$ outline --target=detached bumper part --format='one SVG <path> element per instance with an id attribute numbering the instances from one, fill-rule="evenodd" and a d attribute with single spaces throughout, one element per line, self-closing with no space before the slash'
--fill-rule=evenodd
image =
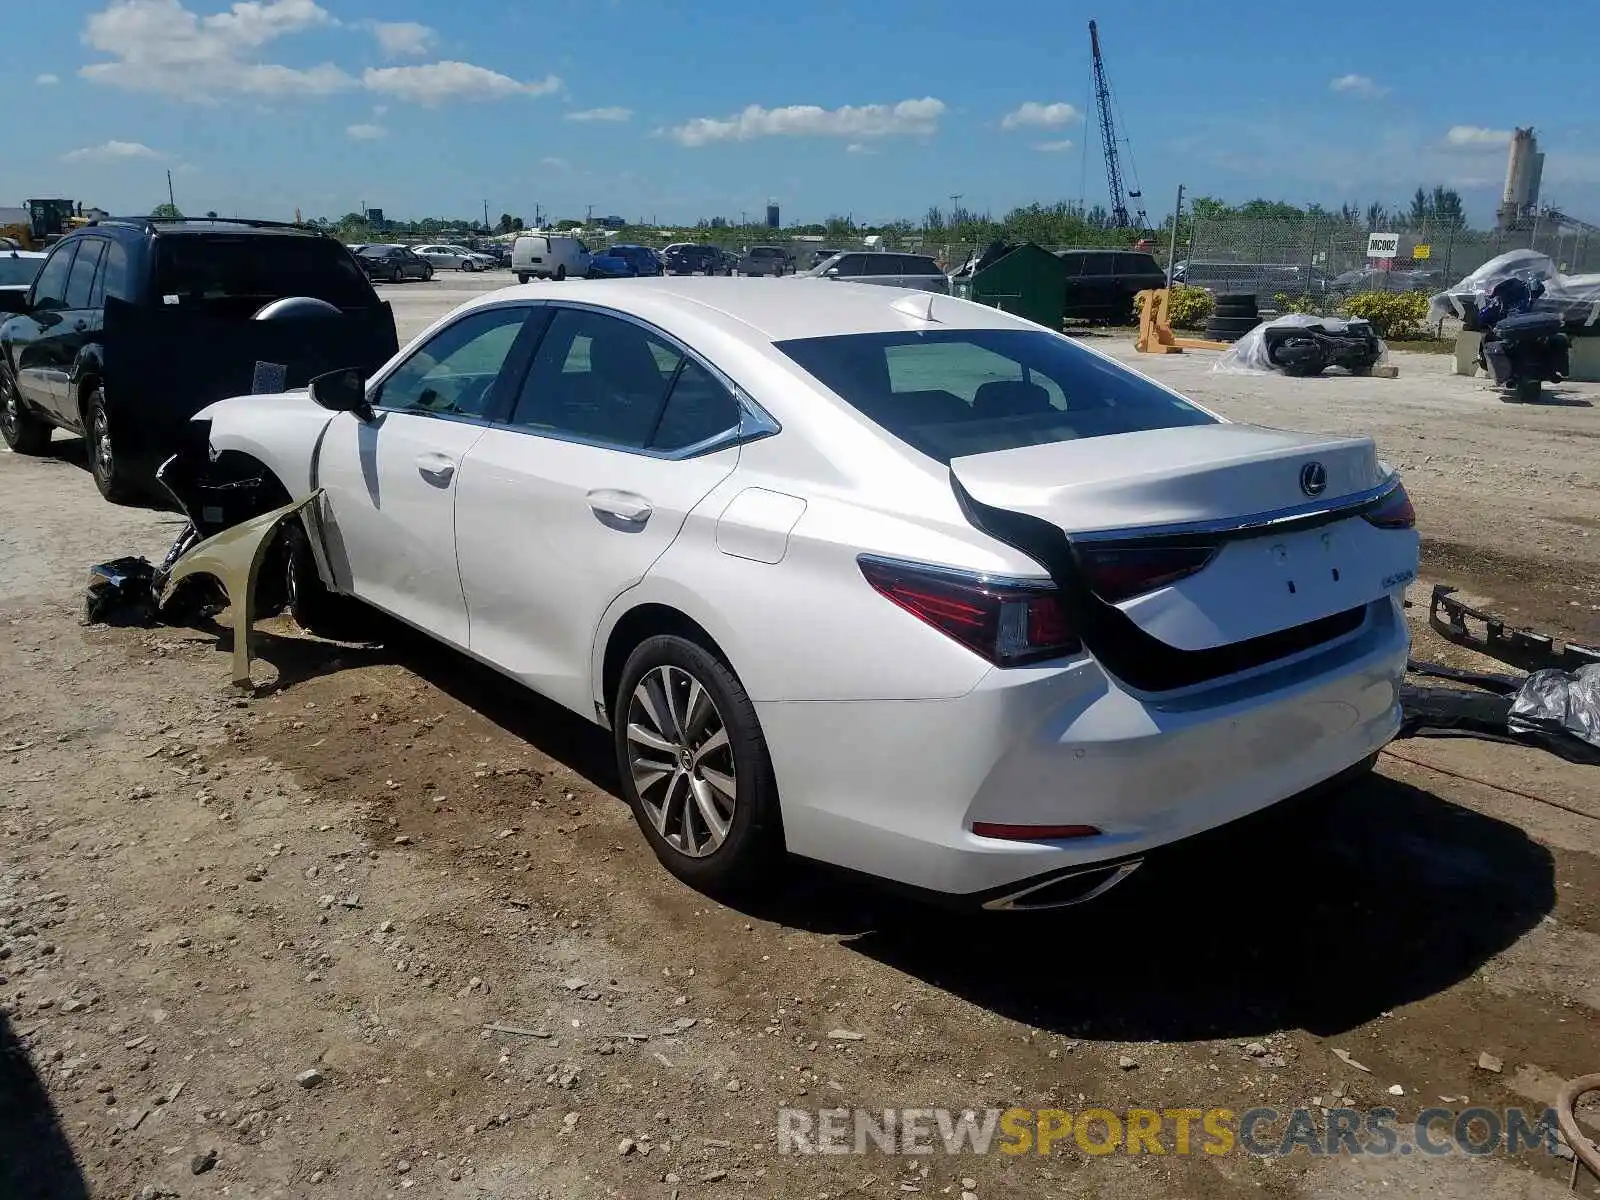
<path id="1" fill-rule="evenodd" d="M 159 602 L 166 605 L 180 583 L 193 576 L 210 576 L 224 589 L 229 601 L 234 632 L 232 682 L 236 687 L 250 688 L 250 641 L 259 573 L 278 530 L 290 518 L 304 520 L 303 511 L 323 494 L 320 488 L 301 499 L 246 520 L 196 544 L 173 562 L 160 588 Z"/>
<path id="2" fill-rule="evenodd" d="M 148 626 L 154 624 L 157 616 L 157 606 L 154 594 L 155 569 L 150 562 L 142 557 L 125 557 L 90 568 L 85 605 L 85 621 L 89 624 L 105 624 L 127 626 Z"/>

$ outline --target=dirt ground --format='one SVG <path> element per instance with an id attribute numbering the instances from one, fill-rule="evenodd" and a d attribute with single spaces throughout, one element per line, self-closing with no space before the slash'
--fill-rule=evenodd
<path id="1" fill-rule="evenodd" d="M 799 867 L 762 904 L 733 909 L 685 889 L 657 867 L 619 799 L 606 735 L 451 653 L 385 627 L 371 648 L 316 642 L 279 620 L 262 624 L 255 696 L 229 689 L 227 641 L 211 630 L 89 628 L 80 623 L 84 568 L 122 553 L 160 554 L 178 531 L 171 515 L 105 505 L 64 437 L 46 459 L 0 458 L 0 1196 L 577 1198 L 1098 1197 L 1561 1197 L 1570 1164 L 1552 1156 L 1089 1154 L 812 1156 L 779 1153 L 777 1108 L 996 1107 L 1394 1107 L 1404 1122 L 1429 1105 L 1543 1108 L 1558 1082 L 1600 1067 L 1600 775 L 1532 749 L 1458 739 L 1398 742 L 1362 786 L 1286 806 L 1165 855 L 1095 905 L 1032 917 L 967 917 L 929 910 Z M 1453 581 L 1531 623 L 1594 639 L 1600 617 L 1600 408 L 1506 406 L 1432 357 L 1398 356 L 1401 379 L 1287 381 L 1211 375 L 1201 354 L 1138 363 L 1231 417 L 1306 429 L 1371 432 L 1411 485 L 1425 530 L 1425 580 Z M 452 280 L 396 290 L 405 334 L 483 283 Z M 1428 631 L 1423 606 L 1412 610 L 1421 656 L 1485 662 Z"/>

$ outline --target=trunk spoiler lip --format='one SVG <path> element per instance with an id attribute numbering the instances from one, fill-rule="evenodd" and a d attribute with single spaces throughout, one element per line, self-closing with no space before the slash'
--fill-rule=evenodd
<path id="1" fill-rule="evenodd" d="M 1333 501 L 1319 500 L 1248 515 L 1187 522 L 1125 527 L 1094 531 L 1063 531 L 1074 542 L 1104 546 L 1125 543 L 1147 546 L 1180 540 L 1191 541 L 1197 538 L 1217 538 L 1248 537 L 1270 532 L 1285 532 L 1314 527 L 1350 517 L 1377 506 L 1402 484 L 1398 473 L 1393 473 L 1375 487 L 1341 497 Z"/>

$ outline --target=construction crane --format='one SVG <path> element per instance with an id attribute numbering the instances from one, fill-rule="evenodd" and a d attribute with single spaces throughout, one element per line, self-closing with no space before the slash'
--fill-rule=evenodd
<path id="1" fill-rule="evenodd" d="M 1111 203 L 1112 226 L 1116 228 L 1135 228 L 1135 217 L 1139 229 L 1148 228 L 1148 220 L 1142 205 L 1142 193 L 1136 188 L 1125 191 L 1113 115 L 1111 94 L 1104 67 L 1096 21 L 1089 20 L 1092 54 L 1093 84 L 1103 147 L 1103 152 Z M 1128 200 L 1135 201 L 1135 216 L 1130 217 Z"/>

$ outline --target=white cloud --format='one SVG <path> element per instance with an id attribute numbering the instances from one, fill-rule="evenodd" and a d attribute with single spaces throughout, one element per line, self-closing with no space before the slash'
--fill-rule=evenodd
<path id="1" fill-rule="evenodd" d="M 610 106 L 565 113 L 565 120 L 579 122 L 626 122 L 633 117 L 633 109 L 617 106 Z"/>
<path id="2" fill-rule="evenodd" d="M 437 32 L 428 26 L 415 22 L 387 22 L 374 20 L 367 23 L 365 27 L 373 34 L 381 50 L 387 57 L 394 58 L 421 56 L 430 52 L 437 40 Z"/>
<path id="3" fill-rule="evenodd" d="M 1082 114 L 1073 105 L 1063 102 L 1043 103 L 1028 101 L 1004 116 L 1001 121 L 1001 129 L 1008 130 L 1023 128 L 1058 128 L 1079 121 Z"/>
<path id="4" fill-rule="evenodd" d="M 1376 99 L 1386 94 L 1390 89 L 1375 82 L 1371 77 L 1359 74 L 1349 73 L 1330 80 L 1329 87 L 1331 91 L 1350 95 L 1364 99 Z"/>
<path id="5" fill-rule="evenodd" d="M 367 70 L 361 79 L 365 88 L 400 99 L 430 107 L 454 100 L 480 101 L 500 99 L 520 95 L 539 96 L 560 90 L 563 81 L 551 74 L 541 81 L 522 82 L 486 68 L 459 61 L 442 61 L 432 64 Z"/>
<path id="6" fill-rule="evenodd" d="M 568 161 L 560 157 L 546 156 L 539 160 L 540 165 L 554 170 L 563 171 L 569 170 L 571 165 Z"/>
<path id="7" fill-rule="evenodd" d="M 380 118 L 386 115 L 389 110 L 389 105 L 380 104 L 372 106 L 372 112 L 374 116 Z"/>
<path id="8" fill-rule="evenodd" d="M 328 63 L 302 68 L 257 61 L 254 54 L 280 37 L 337 23 L 313 0 L 240 0 L 226 11 L 200 17 L 177 0 L 113 0 L 105 9 L 89 16 L 83 35 L 84 43 L 112 59 L 84 66 L 79 73 L 92 82 L 203 103 L 232 95 L 325 95 L 352 86 L 354 81 L 342 69 Z"/>
<path id="9" fill-rule="evenodd" d="M 159 159 L 162 154 L 141 143 L 112 140 L 97 146 L 81 148 L 62 155 L 62 161 L 70 163 L 104 163 Z"/>
<path id="10" fill-rule="evenodd" d="M 851 143 L 845 147 L 847 154 L 856 155 L 872 155 L 878 153 L 875 149 L 862 143 Z"/>
<path id="11" fill-rule="evenodd" d="M 1504 147 L 1509 143 L 1512 135 L 1510 130 L 1499 130 L 1467 125 L 1459 125 L 1451 128 L 1445 136 L 1445 145 L 1460 149 L 1483 149 Z"/>
<path id="12" fill-rule="evenodd" d="M 877 104 L 826 109 L 812 105 L 792 105 L 771 110 L 755 104 L 726 119 L 698 117 L 670 130 L 670 135 L 685 146 L 696 147 L 719 141 L 740 141 L 772 136 L 872 137 L 934 133 L 946 106 L 938 98 L 908 99 L 893 105 Z"/>
<path id="13" fill-rule="evenodd" d="M 37 76 L 35 82 L 36 84 L 46 86 L 52 86 L 60 83 L 59 76 L 52 73 L 44 73 Z"/>
<path id="14" fill-rule="evenodd" d="M 347 137 L 353 140 L 362 141 L 383 139 L 387 134 L 387 130 L 383 125 L 372 123 L 360 123 L 347 126 L 346 131 Z"/>
<path id="15" fill-rule="evenodd" d="M 1060 153 L 1071 149 L 1074 144 L 1070 139 L 1059 140 L 1036 143 L 1032 147 L 1035 151 L 1047 153 Z"/>

